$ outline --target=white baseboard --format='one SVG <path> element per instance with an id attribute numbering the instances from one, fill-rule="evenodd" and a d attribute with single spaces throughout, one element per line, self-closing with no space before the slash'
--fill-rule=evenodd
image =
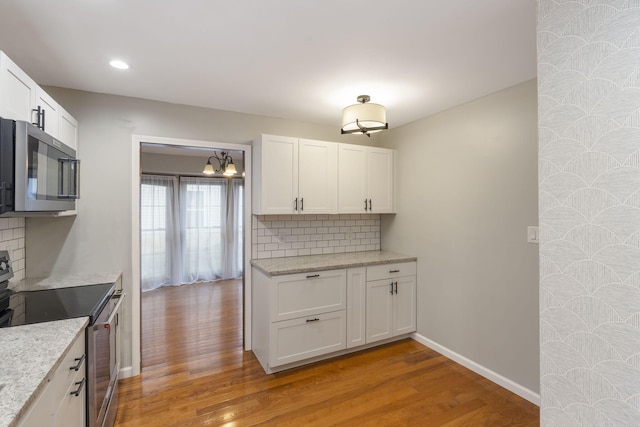
<path id="1" fill-rule="evenodd" d="M 415 332 L 411 337 L 418 342 L 428 347 L 467 368 L 514 393 L 534 404 L 540 407 L 540 395 L 521 385 L 453 351 Z"/>
<path id="2" fill-rule="evenodd" d="M 119 374 L 119 379 L 126 378 L 133 376 L 133 368 L 130 366 L 126 367 L 124 367 L 120 369 Z"/>

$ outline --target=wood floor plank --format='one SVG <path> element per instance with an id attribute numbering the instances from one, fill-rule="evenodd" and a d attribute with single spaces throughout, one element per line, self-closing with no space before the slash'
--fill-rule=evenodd
<path id="1" fill-rule="evenodd" d="M 242 333 L 242 281 L 234 280 L 159 289 L 142 295 L 142 375 L 120 380 L 120 399 L 116 426 L 128 427 L 251 426 L 326 426 L 330 425 L 359 426 L 535 426 L 539 424 L 539 411 L 536 406 L 414 341 L 409 339 L 271 375 L 265 374 L 254 355 L 243 350 Z"/>

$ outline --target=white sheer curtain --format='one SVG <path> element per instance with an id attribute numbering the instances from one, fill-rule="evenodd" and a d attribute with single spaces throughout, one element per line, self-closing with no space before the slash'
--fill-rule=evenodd
<path id="1" fill-rule="evenodd" d="M 198 178 L 180 177 L 180 195 L 181 233 L 183 245 L 183 283 L 190 283 L 214 280 L 223 276 L 223 259 L 225 251 L 226 227 L 224 222 L 227 210 L 227 178 Z"/>
<path id="2" fill-rule="evenodd" d="M 241 277 L 243 273 L 243 179 L 180 177 L 143 175 L 141 183 L 141 287 L 143 291 L 153 290 L 161 286 L 186 284 L 198 282 Z"/>
<path id="3" fill-rule="evenodd" d="M 177 195 L 177 185 L 178 181 L 176 177 L 166 176 L 142 175 L 141 180 L 140 235 L 141 253 L 141 291 L 149 291 L 162 286 L 178 284 L 180 275 L 179 266 L 173 261 L 180 252 L 180 243 L 179 232 L 176 227 L 177 211 L 175 202 Z"/>

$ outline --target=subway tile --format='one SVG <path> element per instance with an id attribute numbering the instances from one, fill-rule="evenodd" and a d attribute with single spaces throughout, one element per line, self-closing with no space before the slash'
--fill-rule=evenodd
<path id="1" fill-rule="evenodd" d="M 322 249 L 322 254 L 333 254 L 334 252 L 334 248 L 332 247 L 327 247 Z"/>
<path id="2" fill-rule="evenodd" d="M 334 226 L 334 221 L 328 220 L 326 220 L 322 222 L 322 226 L 325 227 L 330 227 Z"/>
<path id="3" fill-rule="evenodd" d="M 265 244 L 265 251 L 273 251 L 278 250 L 278 244 L 276 243 L 268 243 L 270 244 Z"/>
<path id="4" fill-rule="evenodd" d="M 273 258 L 277 258 L 286 256 L 285 255 L 285 251 L 283 250 L 275 250 L 277 251 L 272 251 L 271 256 Z"/>
<path id="5" fill-rule="evenodd" d="M 24 227 L 24 222 L 21 223 L 20 218 L 9 218 L 9 228 L 13 228 Z"/>
<path id="6" fill-rule="evenodd" d="M 298 251 L 295 249 L 289 249 L 285 251 L 285 256 L 290 257 L 298 256 Z"/>
<path id="7" fill-rule="evenodd" d="M 316 233 L 319 234 L 324 234 L 328 233 L 328 227 L 319 227 L 316 229 Z"/>
<path id="8" fill-rule="evenodd" d="M 316 248 L 317 246 L 317 242 L 313 241 L 308 241 L 310 242 L 305 242 L 305 248 Z"/>
<path id="9" fill-rule="evenodd" d="M 299 223 L 299 221 L 295 220 L 289 220 L 291 221 L 286 221 L 285 225 L 289 228 L 297 228 Z"/>
<path id="10" fill-rule="evenodd" d="M 317 243 L 317 247 L 327 247 L 329 246 L 329 242 L 327 241 L 317 241 L 319 242 L 315 242 Z"/>
<path id="11" fill-rule="evenodd" d="M 311 255 L 319 255 L 323 253 L 323 248 L 312 248 L 311 251 Z"/>
<path id="12" fill-rule="evenodd" d="M 310 249 L 306 248 L 308 249 L 298 249 L 298 256 L 306 256 L 311 254 Z"/>
<path id="13" fill-rule="evenodd" d="M 0 230 L 6 229 L 9 228 L 9 219 L 7 218 L 0 218 Z"/>

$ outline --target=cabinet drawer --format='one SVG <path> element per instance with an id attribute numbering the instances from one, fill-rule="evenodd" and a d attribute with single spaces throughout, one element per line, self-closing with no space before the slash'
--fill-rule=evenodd
<path id="1" fill-rule="evenodd" d="M 304 316 L 346 309 L 346 271 L 342 269 L 301 274 L 277 276 L 272 279 L 271 298 L 272 304 L 271 311 L 271 321 L 279 321 L 297 318 Z"/>
<path id="2" fill-rule="evenodd" d="M 52 387 L 55 391 L 54 402 L 60 402 L 65 398 L 67 391 L 76 381 L 80 381 L 85 377 L 86 369 L 85 346 L 85 336 L 83 331 L 64 357 L 54 373 L 52 381 Z M 78 387 L 73 387 L 74 391 Z"/>
<path id="3" fill-rule="evenodd" d="M 377 280 L 396 277 L 416 275 L 416 262 L 406 262 L 404 263 L 397 263 L 376 265 L 367 267 L 367 281 Z"/>
<path id="4" fill-rule="evenodd" d="M 271 327 L 271 336 L 272 342 L 270 360 L 270 365 L 274 367 L 333 352 L 346 348 L 346 311 L 340 311 L 273 323 Z"/>

